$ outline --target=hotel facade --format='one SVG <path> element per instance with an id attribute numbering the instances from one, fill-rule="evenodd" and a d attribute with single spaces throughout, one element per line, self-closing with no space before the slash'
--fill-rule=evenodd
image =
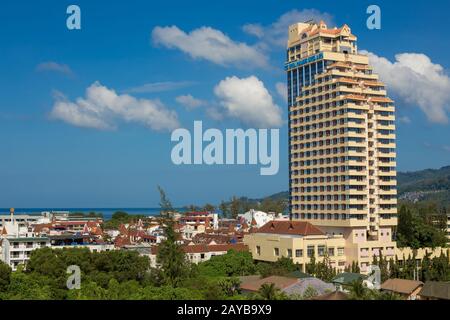
<path id="1" fill-rule="evenodd" d="M 345 254 L 348 260 L 359 262 L 363 271 L 372 260 L 372 256 L 381 253 L 389 258 L 394 256 L 396 249 L 395 230 L 397 223 L 395 119 L 393 102 L 387 95 L 384 85 L 372 70 L 367 55 L 358 54 L 356 39 L 347 25 L 330 30 L 324 22 L 316 23 L 297 23 L 289 27 L 286 68 L 288 88 L 289 129 L 290 193 L 291 219 L 311 222 L 329 235 L 342 235 L 345 240 Z"/>
<path id="2" fill-rule="evenodd" d="M 303 270 L 313 255 L 319 262 L 327 255 L 333 266 L 340 271 L 353 262 L 357 262 L 362 273 L 366 273 L 375 256 L 403 260 L 413 255 L 419 261 L 428 253 L 433 257 L 449 251 L 445 248 L 424 248 L 416 250 L 409 248 L 397 248 L 395 238 L 397 218 L 395 108 L 386 91 L 385 86 L 369 64 L 368 55 L 358 54 L 356 39 L 347 25 L 330 29 L 323 21 L 319 23 L 297 23 L 289 27 L 286 62 L 289 116 L 289 164 L 290 214 L 291 222 L 274 221 L 245 236 L 244 240 L 255 260 L 274 261 L 283 256 L 289 257 L 301 265 Z M 304 232 L 317 227 L 321 232 Z M 307 223 L 307 227 L 296 224 Z"/>

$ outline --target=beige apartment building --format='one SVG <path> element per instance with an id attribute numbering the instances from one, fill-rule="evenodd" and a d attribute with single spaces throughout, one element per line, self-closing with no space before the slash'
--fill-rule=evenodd
<path id="1" fill-rule="evenodd" d="M 321 230 L 310 223 L 302 221 L 296 221 L 277 220 L 268 222 L 256 231 L 245 235 L 244 241 L 252 255 L 254 260 L 274 262 L 283 257 L 287 257 L 292 259 L 294 263 L 298 264 L 304 273 L 306 264 L 310 262 L 313 255 L 317 262 L 323 261 L 324 257 L 328 257 L 331 266 L 335 268 L 339 271 L 344 271 L 346 264 L 345 247 L 346 243 L 342 235 L 330 235 L 325 233 Z"/>
<path id="2" fill-rule="evenodd" d="M 348 261 L 358 261 L 363 272 L 372 260 L 372 256 L 381 253 L 389 258 L 395 256 L 396 244 L 393 237 L 397 223 L 395 118 L 393 101 L 387 97 L 385 86 L 373 72 L 366 55 L 358 54 L 356 39 L 347 25 L 330 30 L 324 22 L 316 23 L 298 23 L 290 26 L 289 31 L 286 68 L 288 85 L 290 174 L 290 209 L 293 220 L 307 221 L 317 226 L 329 235 L 341 235 L 345 241 L 345 255 Z"/>

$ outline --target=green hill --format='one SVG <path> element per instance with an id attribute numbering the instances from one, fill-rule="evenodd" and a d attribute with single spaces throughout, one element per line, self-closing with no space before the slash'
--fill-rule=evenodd
<path id="1" fill-rule="evenodd" d="M 437 191 L 450 190 L 450 166 L 446 166 L 439 169 L 428 169 L 419 171 L 407 172 L 398 172 L 397 181 L 398 179 L 399 195 L 406 192 L 427 191 Z"/>
<path id="2" fill-rule="evenodd" d="M 427 169 L 418 171 L 404 172 L 398 172 L 397 175 L 399 199 L 409 201 L 435 201 L 443 205 L 450 205 L 450 166 L 446 166 L 439 169 Z M 289 191 L 284 191 L 259 199 L 252 199 L 242 198 L 248 200 L 251 202 L 262 202 L 264 199 L 269 198 L 273 200 L 283 199 L 288 201 L 289 195 Z"/>

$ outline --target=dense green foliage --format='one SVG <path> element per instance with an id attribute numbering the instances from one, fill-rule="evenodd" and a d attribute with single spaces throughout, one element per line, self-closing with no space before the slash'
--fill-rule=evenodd
<path id="1" fill-rule="evenodd" d="M 307 273 L 316 277 L 326 282 L 330 282 L 337 274 L 337 273 L 336 269 L 331 266 L 330 260 L 328 256 L 325 256 L 322 261 L 317 262 L 314 256 L 312 256 L 309 263 L 306 266 L 306 271 Z"/>
<path id="2" fill-rule="evenodd" d="M 0 262 L 0 292 L 2 292 L 6 291 L 9 285 L 10 281 L 11 272 L 11 268 L 6 264 L 1 261 Z"/>
<path id="3" fill-rule="evenodd" d="M 33 250 L 25 271 L 21 269 L 10 274 L 9 279 L 5 280 L 3 267 L 0 267 L 0 276 L 3 290 L 0 298 L 7 299 L 68 299 L 72 297 L 66 286 L 66 282 L 68 278 L 67 267 L 71 265 L 78 265 L 81 270 L 82 287 L 92 288 L 98 288 L 98 292 L 107 289 L 112 280 L 122 283 L 133 281 L 142 285 L 147 282 L 149 261 L 146 257 L 139 256 L 137 252 L 125 251 L 91 252 L 87 248 L 59 249 L 53 250 L 49 248 Z"/>
<path id="4" fill-rule="evenodd" d="M 448 254 L 448 252 L 439 256 L 431 258 L 431 253 L 427 253 L 420 263 L 417 262 L 415 256 L 402 257 L 402 260 L 398 260 L 398 257 L 389 260 L 381 255 L 377 258 L 375 256 L 371 264 L 379 266 L 381 274 L 381 281 L 383 282 L 389 278 L 397 278 L 413 280 L 418 279 L 423 282 L 430 281 L 450 281 L 450 264 Z"/>
<path id="5" fill-rule="evenodd" d="M 416 249 L 423 247 L 445 247 L 447 242 L 446 233 L 446 216 L 447 208 L 439 208 L 435 203 L 419 203 L 413 204 L 409 203 L 401 204 L 398 214 L 398 222 L 396 238 L 398 247 L 411 247 Z"/>
<path id="6" fill-rule="evenodd" d="M 239 197 L 233 196 L 228 202 L 222 201 L 219 207 L 224 217 L 235 218 L 240 214 L 243 214 L 251 209 L 259 210 L 266 212 L 285 213 L 288 205 L 287 199 L 279 198 L 267 197 L 263 199 L 251 199 L 244 197 Z"/>
<path id="7" fill-rule="evenodd" d="M 121 211 L 117 211 L 112 215 L 111 219 L 104 222 L 103 227 L 105 229 L 118 229 L 121 224 L 127 224 L 129 223 L 138 221 L 140 219 L 144 219 L 147 217 L 144 215 L 131 215 L 125 212 Z"/>
<path id="8" fill-rule="evenodd" d="M 201 275 L 213 277 L 215 276 L 226 277 L 240 276 L 251 275 L 256 274 L 257 269 L 253 261 L 251 253 L 247 252 L 238 252 L 231 250 L 228 254 L 224 255 L 216 256 L 212 257 L 210 260 L 200 264 L 196 268 L 196 272 Z"/>
<path id="9" fill-rule="evenodd" d="M 363 283 L 364 280 L 360 279 L 353 282 L 350 288 L 350 292 L 349 297 L 350 300 L 401 300 L 402 298 L 401 296 L 394 293 L 384 292 L 367 288 Z"/>
<path id="10" fill-rule="evenodd" d="M 153 271 L 157 274 L 157 282 L 160 284 L 177 287 L 184 278 L 188 276 L 190 267 L 188 263 L 184 252 L 180 244 L 178 244 L 178 235 L 174 229 L 174 221 L 170 218 L 166 218 L 164 221 L 164 232 L 166 239 L 158 246 L 157 261 L 156 261 L 159 267 Z"/>
<path id="11" fill-rule="evenodd" d="M 88 213 L 80 212 L 73 212 L 69 213 L 69 217 L 70 215 L 73 219 L 73 217 L 90 218 L 103 218 L 103 214 L 99 212 L 94 212 L 92 211 Z"/>

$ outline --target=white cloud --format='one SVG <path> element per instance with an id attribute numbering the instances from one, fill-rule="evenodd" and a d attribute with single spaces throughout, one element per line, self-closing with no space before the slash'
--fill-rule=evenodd
<path id="1" fill-rule="evenodd" d="M 242 28 L 244 32 L 250 35 L 256 36 L 258 38 L 262 38 L 264 35 L 264 28 L 262 25 L 258 24 L 247 24 L 242 27 Z"/>
<path id="2" fill-rule="evenodd" d="M 274 45 L 277 46 L 285 47 L 287 43 L 288 27 L 292 24 L 299 22 L 303 22 L 312 19 L 318 21 L 323 20 L 327 23 L 329 27 L 333 25 L 333 20 L 331 15 L 327 13 L 323 13 L 315 9 L 305 9 L 300 11 L 295 9 L 287 12 L 278 18 L 278 20 L 271 24 L 266 26 L 259 24 L 247 24 L 243 26 L 243 31 L 251 35 L 255 36 L 261 40 L 261 45 L 267 48 Z"/>
<path id="3" fill-rule="evenodd" d="M 206 114 L 212 119 L 218 121 L 220 121 L 224 119 L 224 115 L 223 113 L 219 108 L 215 107 L 210 107 L 206 109 Z"/>
<path id="4" fill-rule="evenodd" d="M 400 122 L 408 124 L 411 123 L 411 119 L 407 116 L 402 116 L 397 119 L 400 121 Z"/>
<path id="5" fill-rule="evenodd" d="M 192 95 L 188 94 L 189 95 L 183 95 L 176 97 L 176 101 L 187 108 L 189 110 L 191 110 L 206 105 L 206 102 L 202 100 L 194 98 Z"/>
<path id="6" fill-rule="evenodd" d="M 210 27 L 202 27 L 187 33 L 175 26 L 167 27 L 162 27 L 158 26 L 153 29 L 152 33 L 152 37 L 154 44 L 164 46 L 168 48 L 176 48 L 188 54 L 195 59 L 204 59 L 220 65 L 227 66 L 233 65 L 234 66 L 246 67 L 250 66 L 255 67 L 267 67 L 267 58 L 255 48 L 244 43 L 234 41 L 222 32 Z"/>
<path id="7" fill-rule="evenodd" d="M 36 66 L 36 71 L 41 72 L 56 72 L 64 74 L 68 76 L 74 75 L 71 69 L 68 65 L 64 64 L 61 64 L 51 61 L 48 62 L 45 62 L 41 63 Z"/>
<path id="8" fill-rule="evenodd" d="M 276 90 L 279 95 L 283 100 L 283 101 L 287 102 L 287 85 L 285 83 L 281 82 L 277 82 L 276 85 Z"/>
<path id="9" fill-rule="evenodd" d="M 214 92 L 219 99 L 219 103 L 224 109 L 227 116 L 238 119 L 247 125 L 261 128 L 278 127 L 282 125 L 281 109 L 273 101 L 272 97 L 262 82 L 257 77 L 253 76 L 246 78 L 240 78 L 233 76 L 223 80 L 215 87 Z"/>
<path id="10" fill-rule="evenodd" d="M 448 123 L 448 112 L 450 112 L 450 78 L 446 75 L 442 66 L 431 61 L 429 57 L 424 54 L 414 53 L 402 53 L 395 55 L 395 62 L 392 62 L 385 58 L 369 52 L 366 52 L 369 56 L 370 61 L 382 80 L 386 83 L 388 90 L 391 90 L 405 102 L 411 104 L 416 104 L 426 115 L 429 121 L 444 124 Z"/>
<path id="11" fill-rule="evenodd" d="M 190 86 L 194 84 L 194 82 L 187 81 L 173 82 L 169 81 L 167 82 L 163 82 L 147 83 L 143 85 L 128 89 L 124 92 L 131 93 L 150 93 L 168 91 L 175 90 L 183 88 Z"/>
<path id="12" fill-rule="evenodd" d="M 144 125 L 154 130 L 172 130 L 179 126 L 177 115 L 174 111 L 168 110 L 159 100 L 137 99 L 127 94 L 119 95 L 113 90 L 101 85 L 98 81 L 86 89 L 86 98 L 77 98 L 75 102 L 69 101 L 61 95 L 55 97 L 56 101 L 50 114 L 52 118 L 61 120 L 75 126 L 92 128 L 102 130 L 111 129 L 115 129 L 118 121 L 132 122 Z"/>

